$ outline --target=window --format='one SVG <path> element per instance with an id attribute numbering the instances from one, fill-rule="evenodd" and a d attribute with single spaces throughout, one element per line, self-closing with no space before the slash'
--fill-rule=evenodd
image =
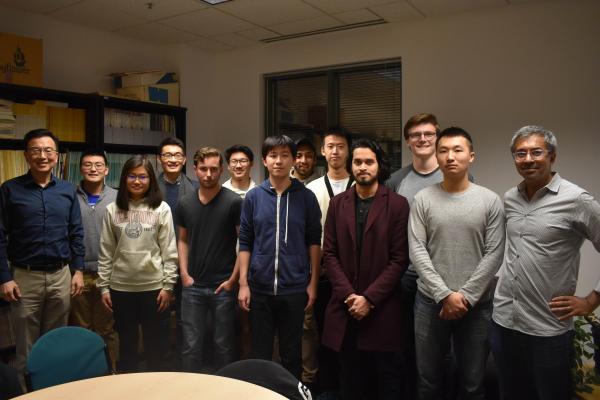
<path id="1" fill-rule="evenodd" d="M 331 126 L 341 126 L 347 130 L 355 137 L 367 137 L 376 140 L 388 154 L 393 170 L 401 168 L 402 132 L 401 109 L 401 65 L 399 59 L 382 62 L 281 74 L 266 75 L 267 101 L 265 123 L 267 135 L 284 134 L 296 139 L 303 136 L 312 138 L 317 149 L 321 147 L 321 133 Z M 324 160 L 320 160 L 320 165 L 324 167 Z"/>

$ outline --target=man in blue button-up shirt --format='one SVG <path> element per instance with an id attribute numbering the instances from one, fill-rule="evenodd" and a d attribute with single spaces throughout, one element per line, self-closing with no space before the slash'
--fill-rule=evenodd
<path id="1" fill-rule="evenodd" d="M 3 298 L 13 303 L 11 309 L 15 326 L 17 358 L 16 367 L 23 372 L 30 349 L 39 336 L 50 330 L 67 324 L 71 296 L 79 295 L 84 287 L 82 274 L 84 250 L 80 208 L 76 196 L 75 188 L 72 184 L 55 178 L 51 173 L 58 160 L 58 140 L 49 130 L 38 129 L 30 132 L 24 137 L 25 157 L 30 168 L 28 173 L 5 182 L 0 189 L 0 235 L 7 238 L 7 248 L 0 247 L 0 292 Z M 7 264 L 7 258 L 12 268 L 12 273 Z M 72 278 L 69 267 L 75 271 Z"/>

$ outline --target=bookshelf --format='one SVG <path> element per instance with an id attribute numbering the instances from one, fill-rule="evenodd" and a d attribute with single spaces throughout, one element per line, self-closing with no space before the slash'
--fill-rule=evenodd
<path id="1" fill-rule="evenodd" d="M 25 133 L 35 128 L 48 128 L 59 137 L 61 155 L 54 174 L 77 184 L 80 179 L 78 163 L 81 151 L 87 147 L 103 148 L 107 152 L 111 169 L 107 182 L 111 187 L 118 183 L 120 167 L 131 154 L 156 154 L 156 147 L 166 136 L 175 136 L 185 142 L 186 134 L 186 108 L 120 98 L 102 94 L 87 94 L 26 86 L 0 83 L 0 183 L 28 171 L 22 152 L 23 146 L 22 139 Z M 154 162 L 156 158 L 149 157 Z"/>

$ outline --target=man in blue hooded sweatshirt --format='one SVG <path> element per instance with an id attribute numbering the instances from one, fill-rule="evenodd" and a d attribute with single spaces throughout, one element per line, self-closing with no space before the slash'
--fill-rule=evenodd
<path id="1" fill-rule="evenodd" d="M 243 205 L 240 228 L 238 261 L 240 270 L 240 286 L 238 298 L 241 308 L 250 312 L 251 334 L 251 358 L 271 359 L 275 332 L 279 334 L 279 351 L 283 366 L 299 379 L 302 371 L 302 329 L 305 311 L 313 305 L 316 298 L 320 264 L 321 220 L 320 208 L 314 194 L 298 181 L 290 179 L 290 172 L 296 156 L 296 147 L 294 141 L 285 135 L 269 136 L 262 145 L 262 160 L 270 176 L 259 186 L 248 192 Z"/>

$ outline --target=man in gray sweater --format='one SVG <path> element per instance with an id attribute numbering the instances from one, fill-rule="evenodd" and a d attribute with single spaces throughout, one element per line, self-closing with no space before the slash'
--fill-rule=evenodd
<path id="1" fill-rule="evenodd" d="M 415 342 L 418 373 L 419 377 L 418 388 L 419 398 L 423 400 L 444 398 L 444 373 L 442 361 L 449 349 L 451 339 L 456 356 L 459 379 L 459 391 L 464 399 L 484 399 L 483 381 L 485 361 L 488 351 L 487 339 L 491 316 L 492 280 L 502 261 L 505 237 L 503 208 L 499 196 L 487 189 L 470 182 L 468 172 L 474 156 L 471 136 L 461 128 L 451 127 L 441 132 L 436 143 L 436 156 L 444 178 L 442 182 L 423 189 L 414 197 L 409 222 L 409 246 L 410 258 L 418 273 L 418 291 L 415 302 Z"/>
<path id="2" fill-rule="evenodd" d="M 118 344 L 116 333 L 113 328 L 114 323 L 112 315 L 102 304 L 100 293 L 96 286 L 98 265 L 98 257 L 102 224 L 102 220 L 105 214 L 107 205 L 116 200 L 116 190 L 104 184 L 104 180 L 109 171 L 105 154 L 100 150 L 87 150 L 82 153 L 80 160 L 80 170 L 83 180 L 77 188 L 77 196 L 81 211 L 84 236 L 85 253 L 83 274 L 84 278 L 84 287 L 82 295 L 73 297 L 71 301 L 70 324 L 93 330 L 104 338 L 107 345 L 112 362 L 116 364 L 118 353 Z"/>

